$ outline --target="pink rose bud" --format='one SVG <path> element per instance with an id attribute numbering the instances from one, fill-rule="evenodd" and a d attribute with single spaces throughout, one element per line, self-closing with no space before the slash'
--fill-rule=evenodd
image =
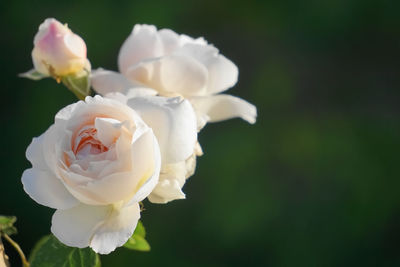
<path id="1" fill-rule="evenodd" d="M 32 57 L 34 66 L 37 71 L 43 74 L 58 77 L 73 74 L 83 70 L 87 60 L 86 55 L 87 51 L 85 43 L 81 37 L 73 33 L 67 26 L 62 24 L 54 18 L 48 18 L 39 26 L 39 30 L 34 38 L 34 48 L 32 52 Z"/>

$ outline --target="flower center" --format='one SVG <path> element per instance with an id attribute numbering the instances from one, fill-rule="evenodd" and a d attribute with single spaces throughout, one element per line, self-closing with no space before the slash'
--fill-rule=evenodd
<path id="1" fill-rule="evenodd" d="M 75 155 L 99 154 L 105 152 L 109 150 L 109 148 L 102 143 L 102 142 L 97 139 L 97 130 L 92 126 L 85 126 L 80 130 L 74 141 L 73 151 Z"/>

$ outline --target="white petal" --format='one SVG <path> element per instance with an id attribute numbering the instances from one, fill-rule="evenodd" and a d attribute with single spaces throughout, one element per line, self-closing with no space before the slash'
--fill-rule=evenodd
<path id="1" fill-rule="evenodd" d="M 111 206 L 99 206 L 79 205 L 75 207 L 67 210 L 57 210 L 52 217 L 52 222 L 51 231 L 60 241 L 66 245 L 81 248 L 89 246 L 92 237 L 95 231 L 104 221 L 112 208 Z"/>
<path id="2" fill-rule="evenodd" d="M 106 70 L 99 68 L 100 69 L 93 70 L 91 74 L 91 84 L 94 90 L 98 93 L 104 95 L 108 93 L 115 92 L 125 93 L 128 89 L 134 87 L 135 85 L 127 79 L 121 74 L 117 72 Z"/>
<path id="3" fill-rule="evenodd" d="M 178 163 L 172 164 L 167 164 L 163 165 L 163 167 L 161 171 L 159 183 L 157 185 L 149 196 L 148 198 L 151 202 L 156 203 L 166 203 L 173 200 L 180 199 L 184 199 L 185 195 L 181 189 L 185 182 L 186 170 L 186 165 L 184 161 Z"/>
<path id="4" fill-rule="evenodd" d="M 33 199 L 40 204 L 47 206 L 51 208 L 60 209 L 67 209 L 76 205 L 80 202 L 70 194 L 60 180 L 54 175 L 48 172 L 36 169 L 31 168 L 24 171 L 22 177 L 22 181 L 25 192 Z"/>
<path id="5" fill-rule="evenodd" d="M 90 247 L 96 252 L 102 254 L 107 254 L 115 250 L 115 248 L 124 245 L 127 241 L 132 235 L 137 225 L 137 223 L 140 218 L 140 208 L 137 202 L 129 206 L 123 208 L 119 210 L 114 209 L 110 217 L 96 230 L 94 235 L 90 243 Z"/>
<path id="6" fill-rule="evenodd" d="M 154 189 L 152 193 L 148 196 L 149 201 L 153 203 L 160 204 L 164 204 L 174 200 L 183 199 L 185 199 L 185 195 L 182 191 L 182 189 L 177 180 L 173 179 L 169 180 L 164 180 L 160 181 Z"/>
<path id="7" fill-rule="evenodd" d="M 224 91 L 233 86 L 237 83 L 238 77 L 238 69 L 236 65 L 231 61 L 222 55 L 218 55 L 218 56 L 207 58 L 204 63 L 208 69 L 209 73 L 209 78 L 207 90 L 207 94 L 213 94 L 218 93 Z"/>
<path id="8" fill-rule="evenodd" d="M 75 110 L 85 104 L 84 103 L 83 101 L 78 101 L 78 102 L 71 104 L 61 109 L 55 116 L 55 122 L 59 122 L 61 123 L 64 121 L 68 121 L 71 117 Z"/>
<path id="9" fill-rule="evenodd" d="M 31 143 L 28 147 L 26 151 L 26 157 L 31 163 L 35 169 L 47 170 L 48 169 L 46 161 L 43 152 L 43 146 L 44 134 L 43 134 L 38 137 L 34 138 L 33 138 Z"/>
<path id="10" fill-rule="evenodd" d="M 133 66 L 128 69 L 126 75 L 130 80 L 137 81 L 157 90 L 157 91 L 172 94 L 187 96 L 196 96 L 205 94 L 208 80 L 208 71 L 206 67 L 194 58 L 186 55 L 171 55 L 156 59 L 144 61 L 139 64 Z"/>
<path id="11" fill-rule="evenodd" d="M 133 233 L 140 215 L 139 205 L 136 203 L 133 205 L 120 208 L 111 205 L 105 206 L 98 206 L 80 205 L 68 210 L 57 210 L 53 216 L 51 231 L 61 242 L 69 246 L 82 248 L 90 246 L 96 253 L 107 254 L 114 250 L 125 243 Z"/>
<path id="12" fill-rule="evenodd" d="M 161 156 L 159 147 L 158 145 L 154 147 L 155 169 L 153 175 L 143 183 L 138 190 L 131 200 L 129 201 L 128 205 L 135 202 L 139 202 L 146 198 L 153 190 L 158 183 L 160 174 L 161 164 Z M 154 135 L 153 139 L 155 144 L 158 144 L 156 137 Z"/>
<path id="13" fill-rule="evenodd" d="M 193 175 L 195 170 L 196 164 L 196 155 L 194 154 L 186 160 L 178 163 L 173 164 L 169 164 L 163 165 L 161 170 L 159 182 L 147 199 L 153 203 L 157 203 L 161 204 L 169 202 L 175 200 L 180 199 L 184 199 L 185 195 L 182 190 L 182 188 L 189 177 Z"/>
<path id="14" fill-rule="evenodd" d="M 119 53 L 118 60 L 119 71 L 125 75 L 129 67 L 138 63 L 142 60 L 149 58 L 153 58 L 161 56 L 163 51 L 163 46 L 161 41 L 158 35 L 157 30 L 154 26 L 148 25 L 135 25 L 131 34 L 125 41 L 122 46 Z"/>
<path id="15" fill-rule="evenodd" d="M 173 51 L 179 47 L 180 43 L 180 38 L 178 34 L 173 31 L 169 29 L 162 29 L 158 31 L 159 36 L 163 45 L 164 51 L 163 49 L 164 55 L 168 55 L 172 53 Z"/>
<path id="16" fill-rule="evenodd" d="M 195 58 L 205 66 L 208 70 L 208 74 L 207 95 L 218 93 L 223 91 L 235 85 L 238 79 L 238 69 L 236 65 L 231 61 L 224 56 L 220 54 L 216 48 L 210 45 L 205 46 L 196 44 L 187 44 L 176 53 L 187 55 Z"/>
<path id="17" fill-rule="evenodd" d="M 252 124 L 256 122 L 257 112 L 256 107 L 248 102 L 240 98 L 229 95 L 220 94 L 222 95 L 216 95 L 205 97 L 194 97 L 190 99 L 190 103 L 191 102 L 196 112 L 200 116 L 205 115 L 209 117 L 208 122 L 216 122 L 225 120 L 237 117 L 241 118 Z"/>
<path id="18" fill-rule="evenodd" d="M 179 35 L 173 31 L 169 29 L 162 29 L 158 31 L 159 36 L 163 44 L 164 48 L 164 55 L 168 55 L 178 50 L 187 44 L 196 44 L 206 46 L 207 42 L 202 37 L 198 38 L 195 39 L 191 37 L 184 34 Z"/>
<path id="19" fill-rule="evenodd" d="M 161 153 L 162 164 L 165 164 L 179 162 L 187 159 L 193 152 L 194 146 L 197 140 L 196 118 L 191 104 L 186 100 L 179 98 L 151 97 L 137 97 L 128 100 L 128 105 L 138 112 L 147 125 L 152 128 L 157 138 L 160 147 Z"/>
<path id="20" fill-rule="evenodd" d="M 152 89 L 148 88 L 141 87 L 143 88 L 136 87 L 138 88 L 133 88 L 129 90 L 128 91 L 126 94 L 127 98 L 139 97 L 152 96 L 153 96 L 157 95 L 157 91 L 156 91 Z"/>

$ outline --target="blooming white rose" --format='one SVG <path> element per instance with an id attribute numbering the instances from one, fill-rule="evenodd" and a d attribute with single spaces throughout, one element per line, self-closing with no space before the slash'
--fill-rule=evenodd
<path id="1" fill-rule="evenodd" d="M 256 121 L 256 108 L 251 104 L 237 97 L 223 94 L 218 94 L 237 84 L 238 70 L 235 64 L 219 53 L 218 49 L 208 43 L 202 38 L 194 39 L 186 35 L 179 35 L 168 29 L 157 30 L 155 26 L 147 25 L 135 25 L 131 34 L 124 43 L 121 48 L 118 59 L 119 70 L 122 74 L 101 70 L 95 71 L 92 77 L 93 87 L 97 92 L 104 94 L 114 91 L 125 93 L 130 88 L 142 85 L 155 89 L 161 96 L 182 96 L 191 102 L 196 112 L 199 130 L 208 122 L 216 122 L 235 117 L 239 117 L 251 123 Z M 102 82 L 95 81 L 100 79 Z"/>
<path id="2" fill-rule="evenodd" d="M 23 189 L 38 203 L 58 210 L 53 215 L 51 231 L 60 241 L 67 245 L 81 248 L 89 246 L 96 252 L 104 254 L 109 253 L 126 242 L 132 234 L 140 217 L 139 202 L 149 195 L 158 182 L 161 162 L 159 145 L 153 132 L 132 108 L 116 100 L 94 96 L 65 107 L 55 115 L 55 123 L 41 136 L 33 139 L 26 152 L 26 156 L 32 164 L 32 168 L 25 170 L 22 176 Z"/>
<path id="3" fill-rule="evenodd" d="M 125 95 L 118 93 L 111 93 L 106 95 L 106 97 L 116 99 L 126 104 L 135 110 L 141 117 L 148 126 L 152 128 L 160 146 L 162 164 L 159 182 L 155 188 L 149 196 L 149 200 L 154 203 L 166 203 L 173 200 L 186 198 L 181 189 L 185 183 L 186 179 L 194 173 L 195 165 L 195 157 L 199 152 L 197 146 L 197 130 L 195 114 L 189 101 L 185 100 L 180 97 L 170 98 L 155 96 L 156 91 L 147 89 L 132 89 Z"/>
<path id="4" fill-rule="evenodd" d="M 32 57 L 34 66 L 37 71 L 43 74 L 57 77 L 64 76 L 76 73 L 82 70 L 88 63 L 86 56 L 87 50 L 86 45 L 82 38 L 71 31 L 67 26 L 62 24 L 54 18 L 48 18 L 39 26 L 39 30 L 34 38 L 34 48 L 32 52 Z"/>

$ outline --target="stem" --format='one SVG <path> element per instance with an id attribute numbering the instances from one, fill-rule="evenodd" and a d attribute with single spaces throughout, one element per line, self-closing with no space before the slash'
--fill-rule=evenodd
<path id="1" fill-rule="evenodd" d="M 25 256 L 25 255 L 19 245 L 6 234 L 4 232 L 3 235 L 8 242 L 16 249 L 20 256 L 23 266 L 24 267 L 29 267 L 30 265 Z"/>

